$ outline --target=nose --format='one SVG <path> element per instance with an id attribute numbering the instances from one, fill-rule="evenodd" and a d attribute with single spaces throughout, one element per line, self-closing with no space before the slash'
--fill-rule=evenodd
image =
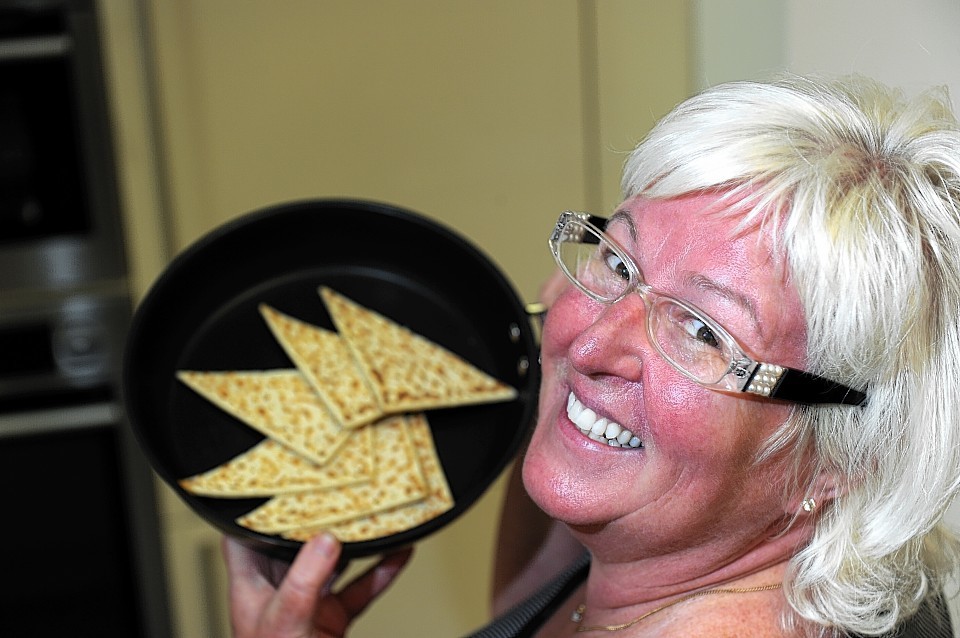
<path id="1" fill-rule="evenodd" d="M 571 343 L 569 356 L 572 364 L 577 371 L 588 376 L 611 375 L 630 381 L 640 381 L 646 357 L 655 356 L 653 345 L 649 343 L 646 328 L 647 307 L 639 294 L 629 294 L 615 303 L 606 306 L 596 301 L 596 314 L 592 323 L 588 324 Z"/>

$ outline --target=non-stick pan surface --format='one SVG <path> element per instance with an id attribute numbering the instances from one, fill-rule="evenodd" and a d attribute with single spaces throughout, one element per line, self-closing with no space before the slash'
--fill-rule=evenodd
<path id="1" fill-rule="evenodd" d="M 436 519 L 399 535 L 344 546 L 345 558 L 381 553 L 411 543 L 441 528 L 471 507 L 517 453 L 534 415 L 538 382 L 537 345 L 524 308 L 510 284 L 482 253 L 457 234 L 415 213 L 384 204 L 353 200 L 312 200 L 281 205 L 246 215 L 209 233 L 178 256 L 155 283 L 135 312 L 125 353 L 123 395 L 130 422 L 154 468 L 191 508 L 219 529 L 271 554 L 290 558 L 301 544 L 241 528 L 233 520 L 267 499 L 222 499 L 193 496 L 178 487 L 177 480 L 219 465 L 263 439 L 259 433 L 209 403 L 175 380 L 177 370 L 263 370 L 295 367 L 272 336 L 256 307 L 265 302 L 285 313 L 330 330 L 335 329 L 318 294 L 318 286 L 326 285 L 441 345 L 519 390 L 519 397 L 512 402 L 435 410 L 427 414 L 441 461 L 455 499 L 455 508 Z"/>

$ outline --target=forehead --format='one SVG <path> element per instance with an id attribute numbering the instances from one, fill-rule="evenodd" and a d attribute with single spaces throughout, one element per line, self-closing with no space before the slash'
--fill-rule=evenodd
<path id="1" fill-rule="evenodd" d="M 627 201 L 619 208 L 616 217 L 623 219 L 625 228 L 616 233 L 624 240 L 623 233 L 634 234 L 627 243 L 633 243 L 641 266 L 645 263 L 664 271 L 664 275 L 698 266 L 707 272 L 720 271 L 748 286 L 760 283 L 777 287 L 792 287 L 785 259 L 774 251 L 775 243 L 768 230 L 753 221 L 746 224 L 744 214 L 735 208 L 736 202 L 731 203 L 717 194 L 693 194 L 672 199 L 652 200 L 637 197 Z"/>

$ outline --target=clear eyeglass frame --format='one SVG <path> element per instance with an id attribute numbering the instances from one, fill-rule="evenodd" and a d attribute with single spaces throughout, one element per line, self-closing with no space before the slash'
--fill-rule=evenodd
<path id="1" fill-rule="evenodd" d="M 741 393 L 805 404 L 829 404 L 864 405 L 866 397 L 865 393 L 811 373 L 783 366 L 754 360 L 728 331 L 705 312 L 688 302 L 657 291 L 644 281 L 641 271 L 629 253 L 604 231 L 606 220 L 583 212 L 565 211 L 560 216 L 549 240 L 550 249 L 557 263 L 570 281 L 587 296 L 604 304 L 613 305 L 634 291 L 641 297 L 645 305 L 647 337 L 660 356 L 685 377 L 705 387 L 726 392 Z"/>

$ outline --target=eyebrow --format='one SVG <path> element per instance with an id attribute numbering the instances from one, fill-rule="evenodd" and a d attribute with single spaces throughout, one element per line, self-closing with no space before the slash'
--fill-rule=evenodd
<path id="1" fill-rule="evenodd" d="M 688 278 L 696 288 L 713 292 L 724 298 L 729 300 L 743 309 L 751 318 L 761 336 L 763 336 L 763 326 L 759 319 L 759 315 L 756 307 L 752 299 L 742 293 L 716 281 L 700 273 L 696 273 Z"/>
<path id="2" fill-rule="evenodd" d="M 623 209 L 619 209 L 611 215 L 608 219 L 604 229 L 605 232 L 613 223 L 621 223 L 625 224 L 632 239 L 635 243 L 637 239 L 636 227 L 633 220 L 628 211 Z"/>

